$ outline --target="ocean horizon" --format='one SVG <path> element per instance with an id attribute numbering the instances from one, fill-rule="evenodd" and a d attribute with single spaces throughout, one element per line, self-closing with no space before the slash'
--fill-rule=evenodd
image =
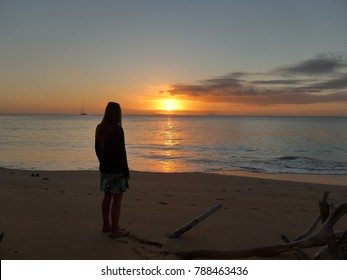
<path id="1" fill-rule="evenodd" d="M 248 116 L 204 115 L 123 115 L 123 124 L 130 170 L 156 172 L 209 172 L 213 173 L 248 172 L 263 174 L 297 174 L 320 175 L 347 175 L 347 117 L 285 116 Z M 32 170 L 98 170 L 98 163 L 94 150 L 94 134 L 96 125 L 101 121 L 103 115 L 47 115 L 6 114 L 0 116 L 0 127 L 2 132 L 0 138 L 0 167 L 6 168 Z"/>

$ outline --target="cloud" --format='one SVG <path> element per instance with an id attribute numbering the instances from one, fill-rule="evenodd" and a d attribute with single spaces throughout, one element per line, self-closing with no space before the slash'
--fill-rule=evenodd
<path id="1" fill-rule="evenodd" d="M 309 75 L 307 76 L 320 75 L 333 74 L 338 70 L 347 66 L 346 60 L 339 56 L 332 54 L 321 54 L 312 59 L 307 60 L 292 66 L 280 67 L 275 70 L 278 74 L 287 75 Z"/>
<path id="2" fill-rule="evenodd" d="M 260 73 L 235 72 L 222 76 L 203 80 L 193 84 L 177 84 L 171 85 L 171 89 L 166 92 L 173 96 L 185 96 L 191 98 L 195 98 L 207 102 L 224 102 L 257 105 L 292 104 L 309 104 L 318 103 L 347 102 L 347 73 L 340 72 L 347 64 L 341 57 L 332 55 L 320 55 L 316 57 L 289 67 L 280 67 L 268 72 Z M 299 79 L 291 77 L 295 74 L 304 75 Z"/>
<path id="3" fill-rule="evenodd" d="M 312 88 L 315 88 L 319 90 L 322 90 L 327 89 L 325 90 L 332 89 L 347 89 L 347 74 L 345 74 L 338 78 L 332 79 L 322 82 L 312 85 Z"/>
<path id="4" fill-rule="evenodd" d="M 278 80 L 257 80 L 252 82 L 253 84 L 258 85 L 294 85 L 301 84 L 307 81 L 308 80 L 292 80 L 286 79 L 288 80 L 280 79 Z"/>

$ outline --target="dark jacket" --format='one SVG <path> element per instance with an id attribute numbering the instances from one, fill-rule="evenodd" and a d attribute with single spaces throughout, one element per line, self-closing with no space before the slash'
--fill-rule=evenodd
<path id="1" fill-rule="evenodd" d="M 122 126 L 108 125 L 103 125 L 99 124 L 96 129 L 95 138 L 95 149 L 99 162 L 99 171 L 107 173 L 122 173 L 126 178 L 129 174 L 129 171 L 125 146 L 124 133 Z"/>

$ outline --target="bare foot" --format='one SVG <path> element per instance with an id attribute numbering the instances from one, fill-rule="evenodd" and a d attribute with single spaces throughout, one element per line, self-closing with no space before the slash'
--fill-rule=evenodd
<path id="1" fill-rule="evenodd" d="M 111 226 L 103 226 L 102 231 L 103 232 L 105 232 L 106 233 L 111 231 Z"/>
<path id="2" fill-rule="evenodd" d="M 123 237 L 125 237 L 129 235 L 129 232 L 124 230 L 119 230 L 115 232 L 110 232 L 109 237 L 112 239 Z"/>

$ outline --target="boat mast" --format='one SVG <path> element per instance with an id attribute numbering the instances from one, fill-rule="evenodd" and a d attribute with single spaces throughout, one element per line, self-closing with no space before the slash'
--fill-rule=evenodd
<path id="1" fill-rule="evenodd" d="M 80 115 L 87 115 L 84 111 L 84 101 L 82 104 L 82 109 Z"/>

